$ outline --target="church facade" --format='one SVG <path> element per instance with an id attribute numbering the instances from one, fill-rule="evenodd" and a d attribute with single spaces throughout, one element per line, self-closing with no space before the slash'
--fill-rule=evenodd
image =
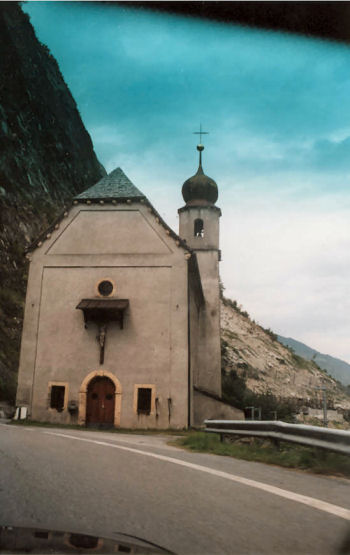
<path id="1" fill-rule="evenodd" d="M 242 413 L 221 401 L 219 265 L 219 226 L 220 210 L 215 204 L 218 195 L 217 184 L 203 173 L 201 159 L 203 147 L 199 144 L 200 162 L 196 175 L 186 181 L 182 189 L 185 204 L 179 211 L 180 226 L 178 235 L 169 228 L 141 191 L 134 186 L 119 167 L 75 198 L 71 207 L 32 245 L 27 254 L 30 264 L 20 358 L 17 398 L 17 406 L 27 407 L 29 417 L 33 420 L 96 426 L 111 426 L 127 428 L 185 428 L 202 424 L 205 418 L 242 418 Z"/>

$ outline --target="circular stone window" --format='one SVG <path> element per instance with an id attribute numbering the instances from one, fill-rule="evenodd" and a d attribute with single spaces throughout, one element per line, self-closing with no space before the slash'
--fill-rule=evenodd
<path id="1" fill-rule="evenodd" d="M 106 297 L 106 296 L 110 296 L 112 294 L 114 287 L 112 282 L 108 280 L 102 280 L 98 285 L 98 290 L 99 294 Z"/>

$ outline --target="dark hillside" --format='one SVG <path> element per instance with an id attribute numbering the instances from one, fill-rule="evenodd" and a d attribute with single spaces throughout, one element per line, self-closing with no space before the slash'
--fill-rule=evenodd
<path id="1" fill-rule="evenodd" d="M 96 157 L 90 137 L 84 127 L 75 102 L 61 74 L 57 63 L 46 46 L 38 41 L 27 15 L 23 13 L 17 2 L 1 2 L 0 7 L 0 225 L 0 398 L 13 400 L 16 386 L 16 377 L 27 269 L 24 257 L 24 249 L 57 214 L 72 196 L 94 184 L 105 172 Z"/>
<path id="2" fill-rule="evenodd" d="M 347 386 L 350 386 L 350 365 L 344 361 L 326 354 L 323 354 L 299 341 L 290 338 L 286 338 L 282 336 L 278 336 L 278 341 L 287 346 L 293 349 L 296 354 L 308 360 L 312 360 L 321 368 L 327 371 L 332 376 Z"/>

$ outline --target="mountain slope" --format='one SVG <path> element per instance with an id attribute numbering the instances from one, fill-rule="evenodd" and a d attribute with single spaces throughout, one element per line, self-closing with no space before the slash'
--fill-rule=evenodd
<path id="1" fill-rule="evenodd" d="M 245 380 L 246 387 L 255 393 L 262 394 L 268 391 L 279 398 L 288 399 L 294 399 L 299 405 L 306 404 L 317 407 L 321 394 L 316 388 L 325 385 L 327 388 L 330 405 L 339 406 L 346 409 L 350 408 L 350 397 L 335 379 L 322 370 L 312 361 L 305 360 L 277 341 L 277 336 L 270 331 L 264 329 L 249 318 L 247 314 L 239 309 L 235 301 L 223 299 L 221 307 L 222 360 L 224 375 L 232 371 Z"/>
<path id="2" fill-rule="evenodd" d="M 308 360 L 312 360 L 321 368 L 325 370 L 336 379 L 340 381 L 345 385 L 350 385 L 350 364 L 340 359 L 321 353 L 316 350 L 309 347 L 303 343 L 291 338 L 286 338 L 282 336 L 278 336 L 278 340 L 284 345 L 289 346 L 298 355 L 303 357 Z"/>
<path id="3" fill-rule="evenodd" d="M 27 266 L 24 256 L 24 249 L 61 210 L 65 202 L 77 193 L 97 182 L 105 172 L 96 157 L 90 137 L 85 129 L 73 98 L 61 74 L 57 63 L 46 47 L 38 41 L 27 15 L 23 13 L 17 2 L 1 2 L 0 7 L 0 147 L 1 151 L 0 164 L 0 399 L 14 400 L 23 308 L 25 294 Z"/>

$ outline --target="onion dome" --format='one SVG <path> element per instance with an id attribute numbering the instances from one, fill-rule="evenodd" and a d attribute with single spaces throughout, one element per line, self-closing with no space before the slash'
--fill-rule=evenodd
<path id="1" fill-rule="evenodd" d="M 199 152 L 199 166 L 196 174 L 185 181 L 182 188 L 182 194 L 184 199 L 187 204 L 195 204 L 197 200 L 202 204 L 204 200 L 205 205 L 206 203 L 215 204 L 218 197 L 218 188 L 216 182 L 212 179 L 204 174 L 202 166 L 202 152 L 205 148 L 200 144 L 196 147 Z"/>

